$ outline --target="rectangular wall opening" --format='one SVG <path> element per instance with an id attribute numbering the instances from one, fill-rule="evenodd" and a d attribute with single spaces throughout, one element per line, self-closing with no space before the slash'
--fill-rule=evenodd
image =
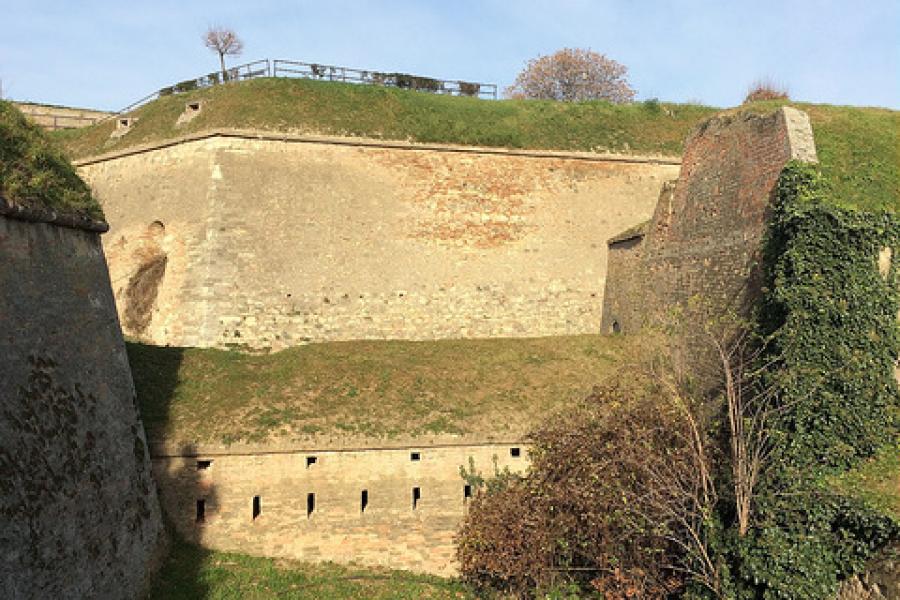
<path id="1" fill-rule="evenodd" d="M 260 516 L 261 512 L 261 505 L 260 496 L 254 496 L 252 504 L 252 519 L 255 520 Z"/>
<path id="2" fill-rule="evenodd" d="M 464 502 L 468 502 L 471 499 L 472 495 L 472 486 L 468 484 L 464 486 Z"/>
<path id="3" fill-rule="evenodd" d="M 517 458 L 521 456 L 521 449 L 518 447 L 514 447 L 510 448 L 510 453 L 511 457 Z"/>
<path id="4" fill-rule="evenodd" d="M 421 460 L 421 453 L 419 452 L 411 452 L 410 456 L 410 460 L 413 461 L 417 461 Z"/>
<path id="5" fill-rule="evenodd" d="M 310 518 L 315 510 L 315 493 L 307 493 L 307 518 Z"/>
<path id="6" fill-rule="evenodd" d="M 205 523 L 205 499 L 198 499 L 196 502 L 196 523 Z"/>
<path id="7" fill-rule="evenodd" d="M 361 513 L 365 513 L 366 510 L 368 505 L 368 491 L 366 490 L 362 490 L 361 495 Z"/>
<path id="8" fill-rule="evenodd" d="M 211 460 L 197 460 L 196 467 L 198 471 L 201 470 L 206 470 L 210 468 L 213 461 Z"/>
<path id="9" fill-rule="evenodd" d="M 414 487 L 412 490 L 412 509 L 415 510 L 418 508 L 419 501 L 421 500 L 421 491 L 419 487 Z"/>
<path id="10" fill-rule="evenodd" d="M 315 456 L 307 456 L 306 459 L 306 468 L 310 468 L 313 465 L 317 463 L 317 457 Z"/>

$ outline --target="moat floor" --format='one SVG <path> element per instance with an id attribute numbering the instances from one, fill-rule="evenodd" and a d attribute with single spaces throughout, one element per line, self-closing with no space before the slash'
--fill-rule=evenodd
<path id="1" fill-rule="evenodd" d="M 149 596 L 150 600 L 205 599 L 358 599 L 468 599 L 477 597 L 471 590 L 458 581 L 400 571 L 342 566 L 330 563 L 315 564 L 253 557 L 244 555 L 210 551 L 182 541 L 175 541 L 167 560 L 153 585 Z"/>

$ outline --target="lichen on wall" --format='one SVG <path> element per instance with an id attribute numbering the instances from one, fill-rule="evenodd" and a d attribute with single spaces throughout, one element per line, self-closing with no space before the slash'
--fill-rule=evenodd
<path id="1" fill-rule="evenodd" d="M 158 556 L 162 534 L 161 518 L 146 445 L 98 233 L 48 224 L 0 217 L 0 512 L 0 595 L 4 598 L 132 598 L 139 595 Z"/>

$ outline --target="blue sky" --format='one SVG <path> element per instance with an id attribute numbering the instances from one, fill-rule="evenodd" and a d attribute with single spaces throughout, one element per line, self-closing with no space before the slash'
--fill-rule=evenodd
<path id="1" fill-rule="evenodd" d="M 386 71 L 401 71 L 447 79 L 464 79 L 509 85 L 528 59 L 564 47 L 588 47 L 626 65 L 639 98 L 700 102 L 721 107 L 739 104 L 751 81 L 765 76 L 786 86 L 795 100 L 900 108 L 900 0 L 795 0 L 738 2 L 730 0 L 481 0 L 318 0 L 263 0 L 239 2 L 195 0 L 111 1 L 1 0 L 0 77 L 6 98 L 116 110 L 163 86 L 217 69 L 217 58 L 204 48 L 199 38 L 208 25 L 219 24 L 234 28 L 246 44 L 240 63 L 260 58 L 284 58 Z"/>

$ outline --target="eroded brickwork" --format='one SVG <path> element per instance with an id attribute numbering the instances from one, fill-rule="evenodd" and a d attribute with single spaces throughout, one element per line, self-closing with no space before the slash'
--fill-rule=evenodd
<path id="1" fill-rule="evenodd" d="M 160 483 L 163 508 L 182 535 L 212 548 L 262 555 L 317 561 L 352 562 L 448 575 L 456 572 L 454 537 L 468 506 L 466 483 L 459 470 L 473 465 L 482 475 L 493 475 L 496 468 L 520 471 L 527 466 L 526 448 L 518 444 L 490 444 L 325 451 L 267 448 L 236 455 L 198 447 L 179 456 L 153 458 L 154 474 Z"/>
<path id="2" fill-rule="evenodd" d="M 608 278 L 604 306 L 604 331 L 611 331 L 614 323 L 623 331 L 635 331 L 648 322 L 668 319 L 674 308 L 687 306 L 692 300 L 700 303 L 705 311 L 731 309 L 741 313 L 753 302 L 758 291 L 758 266 L 766 219 L 777 180 L 785 164 L 791 159 L 816 160 L 809 121 L 805 114 L 789 106 L 769 115 L 735 114 L 714 117 L 700 126 L 687 140 L 680 175 L 672 191 L 664 190 L 646 232 L 627 244 L 615 239 L 610 241 L 609 272 L 616 275 Z"/>
<path id="3" fill-rule="evenodd" d="M 134 598 L 139 596 L 162 536 L 161 518 L 144 433 L 135 402 L 135 395 L 98 233 L 0 217 L 0 598 Z"/>
<path id="4" fill-rule="evenodd" d="M 111 226 L 106 249 L 120 314 L 128 309 L 127 284 L 143 264 L 152 243 L 166 258 L 165 273 L 160 282 L 150 320 L 140 335 L 152 342 L 191 346 L 242 346 L 274 349 L 306 342 L 354 339 L 420 339 L 577 334 L 599 332 L 608 236 L 649 218 L 663 182 L 677 176 L 678 163 L 643 159 L 627 161 L 554 154 L 517 155 L 466 149 L 445 149 L 257 139 L 219 136 L 83 165 L 78 169 L 99 197 Z M 150 244 L 155 221 L 165 232 Z"/>

